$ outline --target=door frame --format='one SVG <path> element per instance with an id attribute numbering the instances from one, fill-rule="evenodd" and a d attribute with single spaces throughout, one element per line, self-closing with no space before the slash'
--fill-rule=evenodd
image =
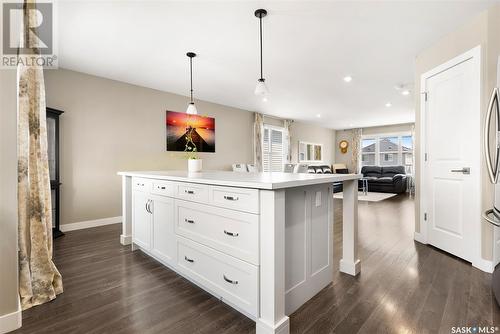
<path id="1" fill-rule="evenodd" d="M 474 104 L 477 108 L 477 128 L 473 135 L 478 138 L 473 138 L 478 144 L 477 158 L 479 175 L 478 174 L 477 195 L 474 200 L 473 204 L 477 213 L 477 219 L 473 234 L 471 238 L 472 242 L 470 248 L 472 251 L 471 257 L 473 266 L 488 272 L 492 271 L 491 261 L 483 260 L 481 254 L 482 247 L 481 226 L 482 222 L 481 215 L 481 186 L 482 174 L 481 163 L 482 159 L 481 130 L 481 125 L 482 117 L 481 113 L 482 71 L 482 54 L 480 45 L 440 65 L 421 75 L 421 94 L 419 116 L 420 114 L 419 149 L 419 154 L 420 162 L 418 166 L 420 169 L 420 178 L 419 182 L 420 190 L 419 220 L 420 226 L 420 232 L 415 232 L 415 240 L 425 244 L 428 244 L 428 232 L 427 223 L 424 219 L 424 214 L 427 210 L 427 204 L 425 199 L 425 195 L 428 191 L 426 184 L 426 165 L 425 161 L 426 147 L 427 142 L 425 137 L 426 129 L 426 120 L 427 100 L 423 97 L 427 90 L 426 81 L 430 78 L 436 75 L 460 64 L 466 61 L 472 60 L 474 69 L 474 75 L 475 79 L 478 83 L 477 88 L 472 92 Z"/>

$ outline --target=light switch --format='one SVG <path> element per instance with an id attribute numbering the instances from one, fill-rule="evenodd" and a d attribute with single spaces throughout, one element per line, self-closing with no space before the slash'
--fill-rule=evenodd
<path id="1" fill-rule="evenodd" d="M 315 206 L 317 207 L 321 206 L 321 191 L 317 191 L 316 193 L 315 202 Z"/>

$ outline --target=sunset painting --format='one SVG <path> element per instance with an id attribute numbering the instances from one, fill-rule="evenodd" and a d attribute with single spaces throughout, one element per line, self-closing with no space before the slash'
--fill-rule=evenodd
<path id="1" fill-rule="evenodd" d="M 181 112 L 166 111 L 167 151 L 185 151 L 186 147 L 186 135 L 191 129 L 192 139 L 196 146 L 197 152 L 215 152 L 215 120 L 214 118 L 197 115 L 193 115 Z"/>

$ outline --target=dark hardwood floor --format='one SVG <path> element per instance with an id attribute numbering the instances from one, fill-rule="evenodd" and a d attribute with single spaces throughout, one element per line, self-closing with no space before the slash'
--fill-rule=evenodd
<path id="1" fill-rule="evenodd" d="M 493 298 L 490 286 L 491 275 L 480 271 L 463 261 L 431 247 L 413 242 L 414 204 L 407 196 L 403 195 L 377 203 L 359 202 L 359 236 L 362 273 L 356 278 L 338 272 L 342 237 L 340 201 L 336 200 L 334 238 L 334 282 L 290 316 L 292 333 L 450 333 L 452 326 L 500 326 L 500 310 Z M 50 303 L 33 308 L 23 313 L 23 327 L 14 333 L 255 333 L 252 321 L 139 251 L 133 252 L 119 244 L 120 224 L 72 232 L 55 241 L 55 261 L 63 276 L 65 292 Z"/>

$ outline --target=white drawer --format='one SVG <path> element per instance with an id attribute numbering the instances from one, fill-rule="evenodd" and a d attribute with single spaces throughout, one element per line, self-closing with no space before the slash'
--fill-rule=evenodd
<path id="1" fill-rule="evenodd" d="M 209 202 L 214 205 L 237 210 L 258 214 L 259 212 L 259 193 L 257 189 L 250 189 L 230 187 L 214 186 L 209 186 Z"/>
<path id="2" fill-rule="evenodd" d="M 182 237 L 178 237 L 178 269 L 191 279 L 198 283 L 234 306 L 251 315 L 257 318 L 258 312 L 258 267 L 247 263 Z"/>
<path id="3" fill-rule="evenodd" d="M 150 192 L 151 190 L 151 181 L 150 179 L 134 177 L 132 179 L 132 186 L 133 190 L 143 191 L 146 192 Z"/>
<path id="4" fill-rule="evenodd" d="M 208 185 L 199 184 L 191 183 L 179 183 L 181 182 L 175 184 L 175 197 L 178 198 L 197 202 L 208 203 Z"/>
<path id="5" fill-rule="evenodd" d="M 190 202 L 176 199 L 175 202 L 175 230 L 177 234 L 199 242 L 242 260 L 258 265 L 259 261 L 259 216 L 254 214 L 247 213 Z"/>
<path id="6" fill-rule="evenodd" d="M 174 196 L 175 188 L 175 184 L 176 183 L 167 181 L 159 180 L 152 180 L 152 188 L 151 192 L 152 194 L 161 195 L 165 196 L 172 197 Z"/>

